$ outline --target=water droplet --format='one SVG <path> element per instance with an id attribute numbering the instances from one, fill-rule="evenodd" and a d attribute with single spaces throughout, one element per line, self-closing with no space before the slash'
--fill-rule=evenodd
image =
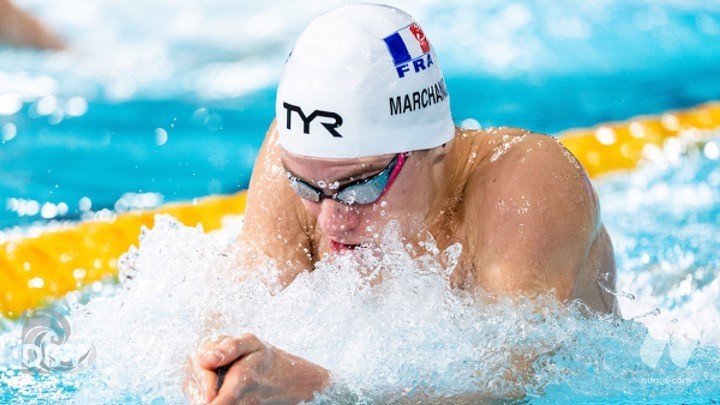
<path id="1" fill-rule="evenodd" d="M 75 268 L 72 273 L 74 278 L 77 280 L 79 280 L 84 279 L 87 273 L 85 269 L 79 268 Z"/>
<path id="2" fill-rule="evenodd" d="M 29 288 L 38 289 L 43 287 L 45 283 L 44 284 L 44 279 L 43 279 L 39 277 L 36 277 L 29 280 L 28 281 L 28 286 Z"/>
<path id="3" fill-rule="evenodd" d="M 0 139 L 4 142 L 14 139 L 17 133 L 17 128 L 15 124 L 13 123 L 8 123 L 4 125 L 3 125 L 1 129 L 0 130 Z"/>
<path id="4" fill-rule="evenodd" d="M 67 115 L 71 117 L 78 117 L 83 115 L 87 112 L 88 108 L 88 104 L 86 100 L 82 97 L 72 97 L 66 101 L 64 105 L 64 110 Z"/>
<path id="5" fill-rule="evenodd" d="M 461 128 L 466 129 L 473 130 L 477 130 L 481 128 L 480 124 L 477 120 L 470 118 L 463 120 L 460 125 Z"/>
<path id="6" fill-rule="evenodd" d="M 156 145 L 161 146 L 165 145 L 168 139 L 168 134 L 166 130 L 162 128 L 156 128 L 155 131 L 155 139 Z"/>
<path id="7" fill-rule="evenodd" d="M 13 93 L 6 93 L 1 95 L 0 96 L 0 115 L 12 115 L 18 112 L 22 107 L 23 103 L 20 97 Z"/>
<path id="8" fill-rule="evenodd" d="M 603 145 L 613 145 L 616 141 L 616 134 L 614 130 L 610 127 L 602 126 L 595 131 L 595 136 L 599 143 Z"/>

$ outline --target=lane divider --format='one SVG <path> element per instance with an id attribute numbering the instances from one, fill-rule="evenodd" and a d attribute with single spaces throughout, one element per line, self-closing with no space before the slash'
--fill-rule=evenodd
<path id="1" fill-rule="evenodd" d="M 229 196 L 212 196 L 199 199 L 193 203 L 173 203 L 165 205 L 156 210 L 124 213 L 111 219 L 83 222 L 66 229 L 46 232 L 37 237 L 6 242 L 0 245 L 0 313 L 9 318 L 18 318 L 24 310 L 36 308 L 51 299 L 62 296 L 81 287 L 117 274 L 118 259 L 131 245 L 137 244 L 141 226 L 152 227 L 155 213 L 168 213 L 183 223 L 190 226 L 202 225 L 206 232 L 222 227 L 222 218 L 226 215 L 241 215 L 245 209 L 245 191 Z"/>
<path id="2" fill-rule="evenodd" d="M 48 231 L 36 237 L 0 243 L 0 314 L 10 318 L 17 318 L 26 310 L 35 308 L 69 292 L 117 274 L 118 257 L 136 243 L 142 226 L 152 227 L 155 213 L 169 213 L 188 226 L 202 225 L 205 232 L 222 227 L 222 218 L 226 215 L 240 215 L 245 211 L 246 193 L 242 191 L 234 195 L 205 197 L 190 203 L 167 204 L 155 210 L 120 214 L 109 220 L 97 220 L 78 223 L 67 229 Z M 668 138 L 702 136 L 705 130 L 720 129 L 720 102 L 711 102 L 687 110 L 668 112 L 658 116 L 643 116 L 620 122 L 603 124 L 590 128 L 568 130 L 559 135 L 559 139 L 582 163 L 592 178 L 612 171 L 633 169 L 641 161 L 649 146 L 660 148 Z"/>
<path id="3" fill-rule="evenodd" d="M 591 178 L 614 171 L 632 169 L 641 162 L 649 146 L 661 148 L 668 138 L 682 138 L 699 139 L 711 130 L 720 128 L 720 102 L 711 102 L 690 109 L 668 112 L 658 116 L 640 116 L 621 122 L 602 124 L 591 128 L 567 130 L 559 135 L 561 141 L 578 159 L 584 166 Z"/>

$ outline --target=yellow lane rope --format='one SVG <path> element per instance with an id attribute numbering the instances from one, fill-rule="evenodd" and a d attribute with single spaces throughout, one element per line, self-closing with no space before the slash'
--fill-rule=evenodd
<path id="1" fill-rule="evenodd" d="M 642 160 L 644 152 L 649 145 L 661 147 L 668 138 L 687 137 L 692 138 L 702 136 L 703 132 L 720 128 L 720 102 L 712 102 L 685 110 L 668 112 L 658 116 L 640 116 L 621 122 L 603 124 L 587 129 L 575 129 L 566 131 L 560 135 L 560 140 L 580 161 L 588 173 L 592 177 L 618 170 L 634 169 Z"/>
<path id="2" fill-rule="evenodd" d="M 192 203 L 166 205 L 156 210 L 121 214 L 112 219 L 83 222 L 66 229 L 46 232 L 37 237 L 0 243 L 0 314 L 15 319 L 24 311 L 46 303 L 49 299 L 60 297 L 83 286 L 117 274 L 117 258 L 137 242 L 141 226 L 152 226 L 154 215 L 158 213 L 169 213 L 189 227 L 201 223 L 206 231 L 218 229 L 224 215 L 243 214 L 245 207 L 245 191 L 234 195 L 207 197 Z M 713 102 L 686 110 L 669 112 L 659 116 L 637 117 L 624 122 L 602 124 L 592 128 L 569 130 L 560 135 L 561 141 L 581 162 L 592 177 L 613 171 L 633 168 L 642 160 L 644 149 L 651 145 L 659 147 L 669 138 L 692 132 L 720 128 L 720 103 Z"/>
<path id="3" fill-rule="evenodd" d="M 37 237 L 7 242 L 0 246 L 0 313 L 10 318 L 19 317 L 23 311 L 37 307 L 52 298 L 60 297 L 83 286 L 117 274 L 117 260 L 131 245 L 136 244 L 142 226 L 152 227 L 155 213 L 169 213 L 186 225 L 194 226 L 200 223 L 205 231 L 221 228 L 223 216 L 243 214 L 245 207 L 245 191 L 229 196 L 213 196 L 200 199 L 195 203 L 168 204 L 156 210 L 121 214 L 112 219 L 83 222 L 66 229 L 46 232 Z"/>

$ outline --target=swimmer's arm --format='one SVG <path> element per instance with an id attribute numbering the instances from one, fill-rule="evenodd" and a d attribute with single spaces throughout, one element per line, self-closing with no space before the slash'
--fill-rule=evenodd
<path id="1" fill-rule="evenodd" d="M 596 239 L 605 234 L 600 221 L 598 200 L 587 175 L 575 158 L 555 139 L 544 135 L 528 134 L 494 161 L 481 166 L 476 174 L 475 181 L 468 184 L 466 222 L 478 225 L 469 229 L 468 240 L 476 276 L 476 285 L 491 292 L 510 297 L 542 295 L 552 291 L 557 299 L 564 302 L 573 299 L 573 287 L 580 272 L 587 265 L 590 249 Z M 519 347 L 510 351 L 511 365 L 503 376 L 512 388 L 511 396 L 523 396 L 523 387 L 534 380 L 532 365 L 541 353 L 529 353 Z M 538 308 L 539 313 L 549 308 Z"/>
<path id="2" fill-rule="evenodd" d="M 554 138 L 542 135 L 530 134 L 510 148 L 504 155 L 484 167 L 485 172 L 478 184 L 472 184 L 469 190 L 469 213 L 480 226 L 469 234 L 471 244 L 478 249 L 473 261 L 479 286 L 491 291 L 504 292 L 521 292 L 527 295 L 543 294 L 552 290 L 561 302 L 571 299 L 574 282 L 587 260 L 590 247 L 601 231 L 597 197 L 585 172 L 574 157 Z"/>
<path id="3" fill-rule="evenodd" d="M 298 215 L 296 199 L 289 186 L 280 162 L 279 146 L 277 142 L 277 133 L 273 122 L 269 130 L 255 165 L 248 193 L 244 225 L 235 246 L 227 250 L 226 254 L 231 254 L 236 261 L 237 273 L 227 274 L 219 269 L 208 277 L 218 277 L 227 279 L 233 282 L 240 282 L 256 269 L 268 270 L 267 259 L 274 260 L 281 271 L 279 281 L 287 285 L 302 271 L 311 268 L 311 263 L 305 249 L 309 249 L 308 239 Z M 193 402 L 202 403 L 210 402 L 217 393 L 215 386 L 219 375 L 214 367 L 203 367 L 201 360 L 202 354 L 217 341 L 216 332 L 221 325 L 221 315 L 211 307 L 204 321 L 204 339 L 200 342 L 197 352 L 190 356 L 186 364 L 187 376 L 184 386 L 184 391 Z"/>
<path id="4" fill-rule="evenodd" d="M 262 261 L 269 258 L 275 261 L 280 270 L 280 281 L 286 286 L 302 271 L 312 269 L 311 249 L 306 222 L 301 204 L 288 185 L 288 181 L 282 165 L 277 133 L 274 121 L 267 134 L 254 167 L 248 192 L 244 225 L 237 243 L 241 247 L 240 264 L 243 268 L 255 268 L 262 265 Z"/>
<path id="5" fill-rule="evenodd" d="M 8 0 L 0 0 L 0 43 L 5 43 L 12 46 L 31 47 L 41 49 L 46 49 L 59 50 L 64 48 L 64 43 L 49 31 L 36 19 L 17 8 Z"/>
<path id="6" fill-rule="evenodd" d="M 253 334 L 244 334 L 236 337 L 221 336 L 205 343 L 189 368 L 191 377 L 186 380 L 184 390 L 193 403 L 231 404 L 240 403 L 301 403 L 312 399 L 316 393 L 323 392 L 329 384 L 330 372 L 321 366 L 283 351 L 261 340 Z M 224 368 L 225 374 L 221 381 L 216 371 Z"/>

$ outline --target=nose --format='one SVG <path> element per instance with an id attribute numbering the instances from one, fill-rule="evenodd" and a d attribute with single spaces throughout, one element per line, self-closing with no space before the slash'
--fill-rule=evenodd
<path id="1" fill-rule="evenodd" d="M 318 217 L 318 224 L 326 235 L 336 240 L 341 241 L 344 236 L 352 234 L 360 225 L 360 216 L 359 211 L 355 208 L 330 199 L 325 199 L 321 204 L 320 211 Z"/>

